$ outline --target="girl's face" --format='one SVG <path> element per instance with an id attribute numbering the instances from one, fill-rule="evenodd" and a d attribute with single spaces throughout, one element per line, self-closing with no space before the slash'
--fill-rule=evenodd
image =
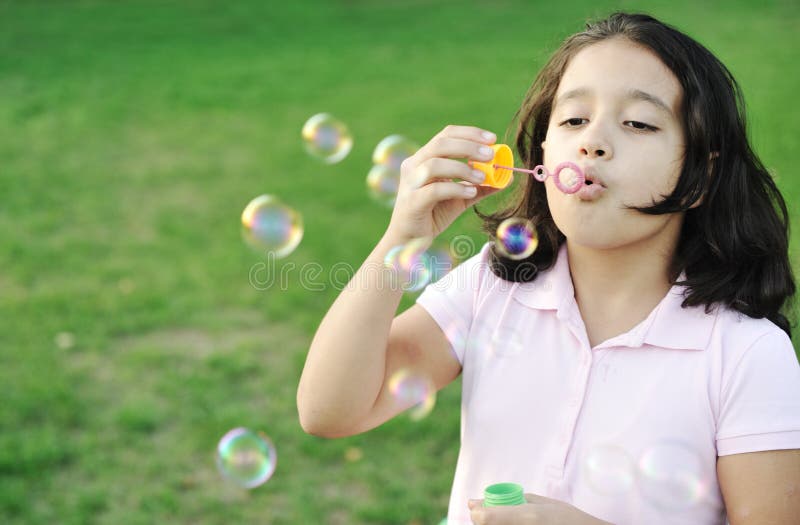
<path id="1" fill-rule="evenodd" d="M 562 161 L 572 161 L 599 179 L 606 189 L 592 201 L 577 194 L 565 194 L 556 187 L 551 176 L 545 181 L 548 204 L 556 225 L 572 243 L 600 249 L 615 248 L 665 235 L 679 235 L 683 214 L 648 215 L 632 210 L 623 209 L 623 205 L 648 206 L 661 200 L 660 194 L 669 195 L 675 187 L 683 164 L 684 140 L 679 113 L 682 91 L 677 79 L 655 54 L 621 37 L 594 44 L 578 52 L 570 61 L 561 79 L 553 104 L 544 147 L 544 163 L 550 174 Z M 561 181 L 568 181 L 570 171 L 561 171 Z"/>

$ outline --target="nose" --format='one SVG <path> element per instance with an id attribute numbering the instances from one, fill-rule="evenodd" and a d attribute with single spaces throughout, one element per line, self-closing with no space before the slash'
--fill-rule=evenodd
<path id="1" fill-rule="evenodd" d="M 609 145 L 600 141 L 594 140 L 586 140 L 580 148 L 580 154 L 582 157 L 607 159 L 611 157 L 611 149 Z"/>
<path id="2" fill-rule="evenodd" d="M 612 148 L 607 136 L 608 132 L 598 121 L 584 128 L 580 138 L 579 146 L 580 146 L 579 154 L 581 158 L 586 158 L 593 159 L 597 158 L 607 160 L 611 158 L 613 154 Z"/>

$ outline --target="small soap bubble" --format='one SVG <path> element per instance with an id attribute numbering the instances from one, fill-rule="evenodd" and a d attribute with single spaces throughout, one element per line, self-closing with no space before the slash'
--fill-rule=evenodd
<path id="1" fill-rule="evenodd" d="M 399 174 L 402 162 L 407 158 L 415 154 L 420 146 L 402 135 L 390 135 L 379 142 L 374 151 L 372 158 L 374 164 L 386 166 Z"/>
<path id="2" fill-rule="evenodd" d="M 400 172 L 385 165 L 377 164 L 369 171 L 366 179 L 366 183 L 371 198 L 377 202 L 389 207 L 393 207 L 395 202 L 398 191 L 400 178 Z"/>
<path id="3" fill-rule="evenodd" d="M 218 444 L 216 454 L 217 465 L 222 475 L 231 482 L 244 488 L 254 488 L 266 482 L 273 474 L 275 470 L 277 457 L 276 450 L 270 439 L 262 433 L 258 433 L 246 428 L 235 428 L 224 435 Z"/>
<path id="4" fill-rule="evenodd" d="M 309 154 L 329 164 L 333 164 L 341 161 L 349 154 L 353 145 L 353 139 L 346 125 L 328 113 L 318 113 L 307 120 L 302 129 L 302 136 L 304 140 L 306 149 Z"/>
<path id="5" fill-rule="evenodd" d="M 436 282 L 450 272 L 457 265 L 457 259 L 450 246 L 437 243 L 427 249 L 427 260 L 430 271 L 430 283 Z"/>
<path id="6" fill-rule="evenodd" d="M 399 370 L 393 374 L 389 381 L 388 387 L 398 405 L 405 407 L 411 407 L 407 415 L 413 420 L 418 421 L 428 415 L 434 407 L 436 396 L 436 392 L 434 384 L 426 377 L 420 374 L 414 373 L 409 370 L 404 368 Z"/>
<path id="7" fill-rule="evenodd" d="M 511 259 L 516 260 L 524 259 L 533 254 L 538 246 L 538 235 L 532 222 L 527 219 L 516 217 L 512 217 L 503 221 L 497 228 L 495 246 L 500 254 Z"/>
<path id="8" fill-rule="evenodd" d="M 600 444 L 591 448 L 583 459 L 583 475 L 591 489 L 598 494 L 606 496 L 622 494 L 630 490 L 634 483 L 636 471 L 635 464 L 632 458 L 625 449 L 615 445 L 607 444 Z"/>
<path id="9" fill-rule="evenodd" d="M 415 239 L 406 244 L 393 247 L 386 255 L 384 259 L 385 266 L 394 270 L 400 281 L 404 290 L 408 292 L 416 292 L 423 288 L 430 282 L 431 274 L 429 256 L 426 249 L 426 241 L 422 239 Z"/>
<path id="10" fill-rule="evenodd" d="M 285 257 L 295 250 L 303 236 L 303 225 L 302 216 L 295 210 L 279 201 L 276 197 L 269 195 L 262 195 L 252 200 L 242 212 L 243 236 L 248 245 L 258 251 L 265 250 L 274 253 L 276 258 Z"/>
<path id="11" fill-rule="evenodd" d="M 69 332 L 60 332 L 55 336 L 54 341 L 57 347 L 62 350 L 66 350 L 72 348 L 75 343 L 75 338 L 73 334 Z"/>
<path id="12" fill-rule="evenodd" d="M 638 486 L 644 500 L 664 511 L 675 511 L 684 510 L 696 504 L 705 496 L 709 484 L 699 455 L 686 444 L 679 442 L 664 442 L 648 448 L 640 457 L 638 463 Z"/>
<path id="13" fill-rule="evenodd" d="M 443 331 L 451 346 L 450 351 L 454 358 L 458 359 L 455 349 L 462 349 L 466 342 L 466 338 L 463 334 L 466 329 L 463 328 L 463 324 L 456 321 L 451 321 L 444 327 Z"/>

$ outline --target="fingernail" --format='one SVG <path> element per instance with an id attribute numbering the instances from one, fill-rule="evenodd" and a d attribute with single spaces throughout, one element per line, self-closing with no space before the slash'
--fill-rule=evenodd
<path id="1" fill-rule="evenodd" d="M 473 178 L 476 182 L 480 183 L 484 182 L 486 178 L 486 174 L 482 171 L 481 170 L 473 169 L 472 172 Z"/>
<path id="2" fill-rule="evenodd" d="M 472 197 L 476 195 L 478 189 L 474 186 L 469 186 L 464 189 L 464 195 L 468 197 Z"/>
<path id="3" fill-rule="evenodd" d="M 488 141 L 492 141 L 496 140 L 496 136 L 493 132 L 483 131 L 481 134 L 484 139 Z"/>
<path id="4" fill-rule="evenodd" d="M 483 146 L 479 148 L 479 153 L 481 157 L 489 159 L 492 158 L 494 153 L 492 149 L 488 147 L 484 146 Z"/>

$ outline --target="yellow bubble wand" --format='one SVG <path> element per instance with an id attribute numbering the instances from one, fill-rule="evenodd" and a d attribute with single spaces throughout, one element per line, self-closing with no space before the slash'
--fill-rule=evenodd
<path id="1" fill-rule="evenodd" d="M 513 171 L 532 174 L 536 180 L 543 182 L 552 175 L 555 185 L 563 192 L 569 194 L 577 193 L 585 182 L 585 175 L 577 164 L 567 161 L 558 164 L 551 175 L 544 165 L 538 165 L 532 170 L 513 167 L 514 160 L 511 148 L 505 144 L 496 144 L 491 146 L 495 153 L 493 159 L 487 162 L 468 161 L 470 166 L 481 171 L 487 176 L 482 186 L 498 188 L 504 188 L 511 182 Z M 561 181 L 560 174 L 567 167 L 575 173 L 575 181 L 573 185 L 566 185 Z"/>

